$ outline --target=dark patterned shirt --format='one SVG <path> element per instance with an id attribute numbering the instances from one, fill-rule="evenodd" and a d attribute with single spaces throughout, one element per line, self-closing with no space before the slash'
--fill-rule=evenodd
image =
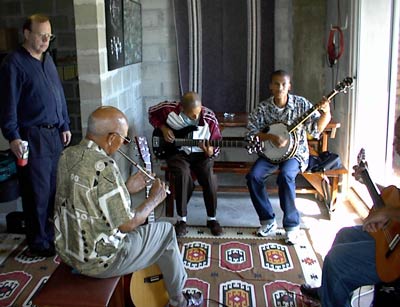
<path id="1" fill-rule="evenodd" d="M 275 105 L 273 96 L 269 97 L 267 100 L 260 102 L 254 111 L 249 115 L 249 119 L 247 127 L 249 130 L 247 137 L 254 135 L 263 130 L 264 128 L 276 123 L 283 123 L 286 125 L 291 125 L 302 116 L 302 115 L 313 107 L 312 103 L 303 97 L 289 94 L 288 97 L 288 102 L 284 108 L 280 108 Z M 312 114 L 310 118 L 301 125 L 300 125 L 296 131 L 298 138 L 298 147 L 294 157 L 300 162 L 300 167 L 303 172 L 308 166 L 309 152 L 307 137 L 307 133 L 314 138 L 319 138 L 320 134 L 317 127 L 317 123 L 321 113 L 317 111 Z"/>

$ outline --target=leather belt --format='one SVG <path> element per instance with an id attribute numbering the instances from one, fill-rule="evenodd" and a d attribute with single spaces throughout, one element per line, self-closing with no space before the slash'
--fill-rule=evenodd
<path id="1" fill-rule="evenodd" d="M 47 129 L 52 129 L 56 127 L 55 125 L 47 124 L 41 124 L 43 125 L 39 125 L 39 127 Z"/>

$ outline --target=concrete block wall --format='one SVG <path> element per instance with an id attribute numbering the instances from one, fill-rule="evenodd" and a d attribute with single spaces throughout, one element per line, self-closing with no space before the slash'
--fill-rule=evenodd
<path id="1" fill-rule="evenodd" d="M 293 1 L 293 61 L 294 67 L 292 81 L 292 88 L 294 93 L 306 97 L 314 103 L 317 103 L 325 93 L 325 79 L 324 68 L 326 64 L 326 54 L 325 50 L 327 38 L 325 33 L 326 23 L 326 0 L 320 0 L 312 1 L 306 0 Z"/>
<path id="2" fill-rule="evenodd" d="M 80 103 L 82 118 L 82 129 L 84 134 L 87 127 L 87 119 L 91 112 L 100 106 L 108 105 L 115 106 L 125 113 L 128 118 L 130 136 L 143 135 L 144 116 L 143 118 L 144 110 L 142 101 L 141 76 L 141 63 L 125 66 L 121 68 L 110 71 L 108 69 L 107 56 L 105 18 L 105 10 L 104 1 L 90 0 L 74 0 L 74 8 L 76 29 L 76 41 L 78 61 L 80 99 Z M 120 166 L 121 172 L 125 177 L 133 170 L 132 166 L 120 155 L 117 152 L 114 156 Z M 135 154 L 134 143 L 122 149 L 132 156 Z"/>
<path id="3" fill-rule="evenodd" d="M 275 19 L 274 23 L 275 29 L 275 69 L 281 69 L 285 70 L 291 74 L 293 74 L 293 50 L 292 46 L 293 42 L 293 21 L 292 23 L 293 15 L 293 7 L 292 0 L 280 0 L 275 2 Z"/>
<path id="4" fill-rule="evenodd" d="M 16 0 L 2 0 L 0 3 L 0 28 L 14 28 L 18 29 L 18 40 L 21 44 L 23 40 L 22 29 L 22 25 L 26 17 L 36 13 L 42 13 L 49 16 L 51 20 L 53 32 L 57 37 L 50 47 L 57 65 L 60 70 L 64 67 L 71 67 L 76 66 L 75 24 L 73 10 L 73 0 L 46 0 L 42 1 Z M 72 143 L 77 143 L 81 138 L 81 123 L 79 101 L 79 89 L 77 75 L 66 79 L 62 80 L 68 107 L 71 123 L 71 131 L 73 135 Z M 0 143 L 2 148 L 8 148 L 8 142 L 2 139 Z"/>
<path id="5" fill-rule="evenodd" d="M 144 113 L 144 120 L 145 134 L 149 139 L 153 130 L 148 122 L 147 111 L 149 107 L 161 101 L 168 100 L 180 100 L 178 77 L 175 31 L 172 8 L 172 0 L 142 0 L 143 40 L 142 86 Z"/>

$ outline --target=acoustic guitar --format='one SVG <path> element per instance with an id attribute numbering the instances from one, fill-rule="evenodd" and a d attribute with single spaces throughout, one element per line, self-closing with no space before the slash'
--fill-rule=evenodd
<path id="1" fill-rule="evenodd" d="M 376 265 L 378 276 L 385 282 L 390 282 L 400 278 L 400 223 L 395 221 L 389 220 L 380 231 L 369 233 L 374 237 L 376 244 Z M 370 177 L 365 159 L 365 150 L 361 149 L 357 159 L 358 165 L 354 167 L 355 171 L 354 177 L 366 186 L 374 204 L 372 210 L 378 209 L 385 206 L 394 207 L 400 207 L 400 192 L 398 188 L 394 186 L 389 186 L 383 189 L 380 194 Z"/>
<path id="2" fill-rule="evenodd" d="M 283 123 L 275 123 L 263 129 L 263 132 L 277 135 L 287 141 L 287 144 L 281 148 L 276 147 L 271 141 L 264 141 L 256 148 L 261 149 L 258 153 L 273 163 L 280 163 L 293 157 L 297 151 L 298 143 L 297 128 L 302 124 L 315 112 L 320 108 L 320 104 L 316 104 L 290 125 L 286 125 Z M 339 93 L 344 92 L 352 86 L 353 80 L 351 77 L 346 77 L 343 81 L 338 83 L 332 91 L 326 96 L 328 100 L 330 100 Z"/>
<path id="3" fill-rule="evenodd" d="M 197 130 L 197 126 L 191 125 L 178 130 L 170 129 L 173 131 L 175 138 L 174 142 L 172 143 L 165 141 L 162 131 L 158 128 L 154 129 L 152 137 L 152 146 L 153 152 L 156 157 L 160 159 L 166 159 L 172 155 L 178 152 L 180 147 L 185 146 L 198 146 L 200 142 L 205 140 L 193 139 L 188 138 L 188 135 L 192 132 Z M 209 140 L 209 144 L 212 146 L 227 147 L 246 148 L 249 154 L 263 150 L 258 147 L 262 145 L 256 140 L 252 140 L 250 143 L 240 138 L 230 138 L 226 140 Z"/>
<path id="4" fill-rule="evenodd" d="M 169 296 L 165 287 L 163 276 L 157 264 L 154 264 L 149 267 L 143 269 L 132 274 L 130 285 L 130 295 L 135 307 L 165 307 L 169 300 Z M 145 166 L 146 172 L 152 173 L 151 157 L 146 137 L 134 137 L 138 148 L 139 154 Z M 154 209 L 147 218 L 147 223 L 151 223 L 155 222 Z M 151 187 L 151 183 L 146 186 L 146 199 L 149 195 L 149 192 Z"/>

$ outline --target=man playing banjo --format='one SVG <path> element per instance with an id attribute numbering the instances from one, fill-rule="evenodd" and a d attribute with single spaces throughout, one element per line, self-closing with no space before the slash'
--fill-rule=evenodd
<path id="1" fill-rule="evenodd" d="M 289 127 L 293 126 L 305 113 L 314 107 L 312 103 L 303 97 L 289 94 L 291 88 L 290 75 L 281 69 L 272 73 L 269 87 L 273 95 L 261 102 L 249 116 L 248 129 L 248 138 L 258 137 L 265 147 L 264 154 L 261 154 L 246 177 L 251 199 L 259 217 L 261 226 L 256 233 L 260 236 L 274 236 L 278 225 L 265 187 L 266 179 L 279 168 L 280 172 L 277 178 L 280 204 L 284 214 L 283 219 L 283 226 L 286 232 L 286 243 L 295 245 L 298 237 L 300 219 L 298 210 L 295 205 L 296 191 L 295 178 L 300 171 L 304 171 L 308 167 L 309 153 L 307 138 L 307 132 L 316 139 L 331 120 L 329 101 L 325 96 L 319 103 L 318 111 L 314 112 L 293 131 Z"/>

